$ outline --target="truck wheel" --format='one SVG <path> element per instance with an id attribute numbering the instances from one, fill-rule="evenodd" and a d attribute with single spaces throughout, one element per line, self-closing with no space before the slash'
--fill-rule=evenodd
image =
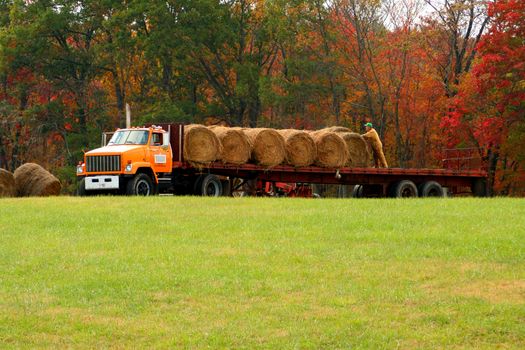
<path id="1" fill-rule="evenodd" d="M 79 196 L 87 196 L 88 194 L 85 188 L 85 177 L 81 178 L 77 185 L 77 190 L 76 194 Z"/>
<path id="2" fill-rule="evenodd" d="M 420 185 L 419 192 L 420 197 L 444 197 L 444 191 L 441 185 L 438 183 L 434 181 L 427 181 Z"/>
<path id="3" fill-rule="evenodd" d="M 153 182 L 147 174 L 141 173 L 138 174 L 127 183 L 127 188 L 126 193 L 129 195 L 149 196 L 155 194 L 155 188 Z"/>
<path id="4" fill-rule="evenodd" d="M 405 198 L 418 197 L 418 191 L 416 186 L 412 181 L 408 180 L 402 180 L 394 185 L 393 189 L 392 196 L 396 198 Z"/>
<path id="5" fill-rule="evenodd" d="M 363 189 L 364 191 L 363 185 L 355 185 L 352 190 L 351 198 L 363 198 Z"/>
<path id="6" fill-rule="evenodd" d="M 222 195 L 223 193 L 223 187 L 221 182 L 219 178 L 215 175 L 210 174 L 205 176 L 202 180 L 201 187 L 200 185 L 201 192 L 200 192 L 202 196 L 218 197 Z"/>

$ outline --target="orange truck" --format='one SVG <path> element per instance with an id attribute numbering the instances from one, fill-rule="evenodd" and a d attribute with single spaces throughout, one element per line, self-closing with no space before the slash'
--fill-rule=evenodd
<path id="1" fill-rule="evenodd" d="M 117 129 L 107 144 L 100 148 L 95 149 L 85 153 L 84 161 L 77 166 L 77 174 L 80 178 L 78 185 L 78 194 L 85 195 L 102 191 L 110 191 L 132 195 L 151 195 L 156 193 L 165 176 L 169 176 L 172 171 L 172 150 L 170 143 L 169 131 L 164 130 L 160 127 L 152 127 Z"/>
<path id="2" fill-rule="evenodd" d="M 119 129 L 114 132 L 110 140 L 101 147 L 85 153 L 84 160 L 77 165 L 78 188 L 76 192 L 80 195 L 107 193 L 134 195 L 153 195 L 159 193 L 187 194 L 211 196 L 234 195 L 270 195 L 274 193 L 287 193 L 293 195 L 316 194 L 309 191 L 304 191 L 304 184 L 328 184 L 353 185 L 353 197 L 442 197 L 448 194 L 469 192 L 476 196 L 484 196 L 487 171 L 464 164 L 472 157 L 461 157 L 456 153 L 448 159 L 444 159 L 444 169 L 395 168 L 351 168 L 347 167 L 335 169 L 312 166 L 300 168 L 284 165 L 268 168 L 252 164 L 235 165 L 215 162 L 198 169 L 184 160 L 184 124 L 172 124 L 148 125 L 143 127 Z M 301 184 L 290 188 L 302 189 L 289 191 L 282 184 Z"/>

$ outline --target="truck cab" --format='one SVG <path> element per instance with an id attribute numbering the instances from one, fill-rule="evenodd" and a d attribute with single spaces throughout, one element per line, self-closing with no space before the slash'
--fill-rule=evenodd
<path id="1" fill-rule="evenodd" d="M 78 163 L 76 174 L 80 179 L 78 187 L 78 195 L 84 195 L 95 194 L 102 191 L 107 191 L 132 195 L 149 195 L 157 192 L 159 183 L 165 174 L 169 174 L 172 170 L 172 151 L 170 143 L 170 132 L 156 126 L 149 127 L 117 129 L 107 144 L 85 153 L 83 162 Z"/>

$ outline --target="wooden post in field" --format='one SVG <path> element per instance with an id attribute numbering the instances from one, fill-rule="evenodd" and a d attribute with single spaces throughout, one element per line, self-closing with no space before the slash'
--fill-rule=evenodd
<path id="1" fill-rule="evenodd" d="M 126 128 L 130 128 L 131 126 L 131 111 L 130 106 L 127 102 L 126 105 Z"/>

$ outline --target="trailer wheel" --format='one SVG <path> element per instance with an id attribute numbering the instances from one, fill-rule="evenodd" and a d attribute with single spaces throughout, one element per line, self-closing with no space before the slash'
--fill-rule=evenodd
<path id="1" fill-rule="evenodd" d="M 405 198 L 418 197 L 418 190 L 416 186 L 412 181 L 408 180 L 402 180 L 394 185 L 393 189 L 392 196 L 396 198 Z"/>
<path id="2" fill-rule="evenodd" d="M 87 196 L 88 194 L 85 188 L 85 179 L 84 177 L 80 179 L 77 186 L 77 190 L 76 194 L 79 196 Z"/>
<path id="3" fill-rule="evenodd" d="M 202 196 L 218 197 L 222 195 L 223 193 L 223 187 L 221 181 L 216 175 L 213 175 L 209 174 L 211 175 L 206 175 L 202 180 L 201 187 L 200 185 L 201 192 L 200 192 Z"/>
<path id="4" fill-rule="evenodd" d="M 155 188 L 151 179 L 148 175 L 143 173 L 140 173 L 128 181 L 126 189 L 126 193 L 129 195 L 145 196 L 149 196 L 155 194 Z"/>
<path id="5" fill-rule="evenodd" d="M 363 198 L 363 193 L 364 189 L 363 185 L 355 185 L 352 190 L 351 198 Z"/>
<path id="6" fill-rule="evenodd" d="M 420 185 L 419 189 L 419 193 L 420 197 L 444 197 L 444 191 L 441 185 L 438 183 L 434 181 L 427 181 Z"/>

